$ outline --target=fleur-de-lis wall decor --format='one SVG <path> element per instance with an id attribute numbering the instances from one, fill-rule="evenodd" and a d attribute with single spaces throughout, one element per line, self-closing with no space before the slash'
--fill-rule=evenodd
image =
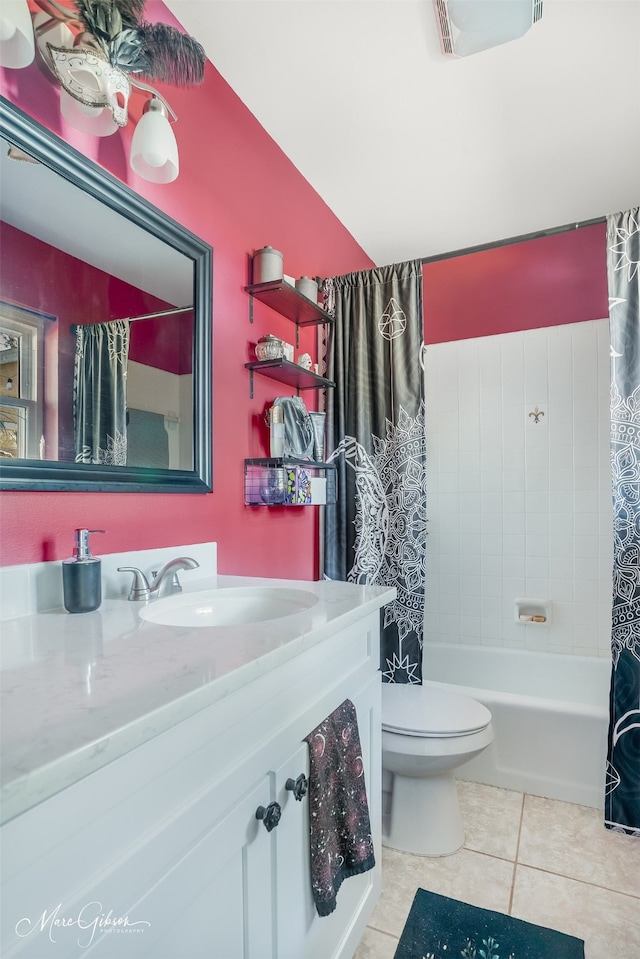
<path id="1" fill-rule="evenodd" d="M 529 413 L 529 417 L 533 417 L 536 424 L 539 423 L 540 417 L 545 415 L 543 411 L 539 410 L 537 404 L 535 409 Z"/>

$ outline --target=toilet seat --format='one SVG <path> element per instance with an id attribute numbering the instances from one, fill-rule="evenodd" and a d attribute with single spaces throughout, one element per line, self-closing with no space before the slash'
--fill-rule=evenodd
<path id="1" fill-rule="evenodd" d="M 472 735 L 486 728 L 491 721 L 491 713 L 484 705 L 466 696 L 441 688 L 434 684 L 416 685 L 386 684 L 382 685 L 382 729 L 400 735 L 429 738 L 448 738 Z"/>

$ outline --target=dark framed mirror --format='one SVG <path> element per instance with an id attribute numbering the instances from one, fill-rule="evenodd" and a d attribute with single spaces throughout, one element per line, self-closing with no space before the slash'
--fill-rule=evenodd
<path id="1" fill-rule="evenodd" d="M 209 492 L 212 488 L 212 247 L 4 98 L 0 100 L 0 489 L 144 492 Z"/>

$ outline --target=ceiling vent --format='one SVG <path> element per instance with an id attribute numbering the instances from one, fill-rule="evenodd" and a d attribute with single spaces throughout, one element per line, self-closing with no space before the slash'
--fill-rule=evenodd
<path id="1" fill-rule="evenodd" d="M 465 57 L 522 37 L 542 16 L 542 0 L 433 0 L 442 53 L 454 57 Z"/>

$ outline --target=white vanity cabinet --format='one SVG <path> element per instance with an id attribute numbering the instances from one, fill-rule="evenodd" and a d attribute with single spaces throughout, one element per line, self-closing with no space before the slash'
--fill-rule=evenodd
<path id="1" fill-rule="evenodd" d="M 379 610 L 367 614 L 268 672 L 258 667 L 254 679 L 156 737 L 8 822 L 2 829 L 2 956 L 6 959 L 52 959 L 94 956 L 104 959 L 350 959 L 380 892 L 380 733 Z M 377 863 L 375 870 L 345 880 L 338 894 L 335 913 L 322 919 L 316 915 L 310 884 L 308 798 L 297 801 L 285 782 L 308 772 L 308 748 L 303 738 L 346 698 L 353 700 L 357 711 Z M 280 822 L 269 833 L 255 813 L 273 801 L 282 807 Z"/>

